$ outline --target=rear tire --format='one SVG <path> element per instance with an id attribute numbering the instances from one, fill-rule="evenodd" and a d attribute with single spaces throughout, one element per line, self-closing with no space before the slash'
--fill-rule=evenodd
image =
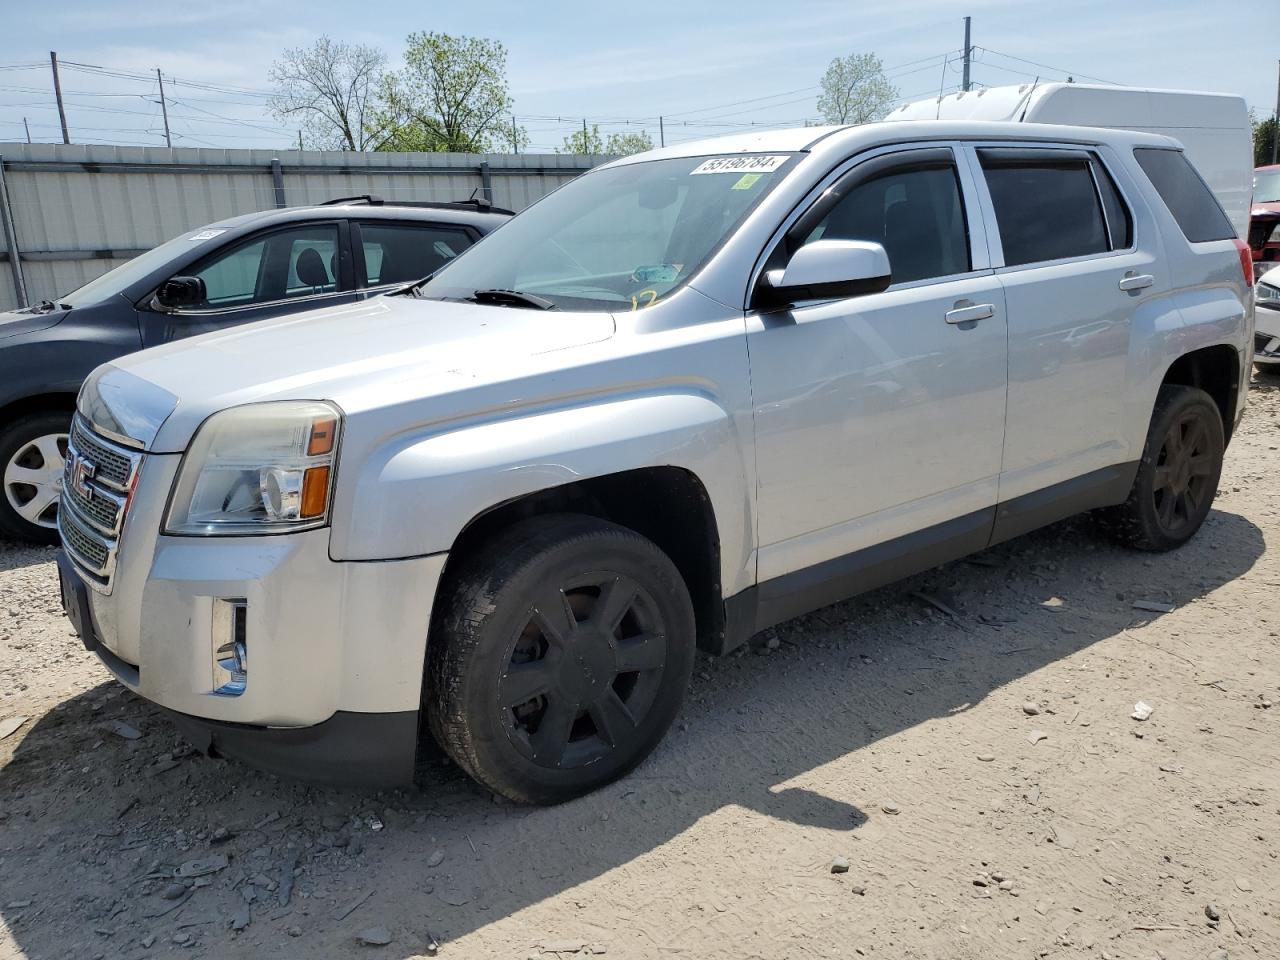
<path id="1" fill-rule="evenodd" d="M 61 495 L 63 468 L 71 416 L 69 412 L 49 411 L 24 415 L 0 428 L 0 536 L 40 544 L 56 544 L 59 540 L 56 525 L 57 506 Z"/>
<path id="2" fill-rule="evenodd" d="M 670 559 L 654 543 L 626 528 L 582 515 L 559 514 L 533 518 L 514 525 L 471 557 L 463 557 L 442 597 L 429 640 L 424 708 L 431 733 L 454 761 L 477 781 L 502 796 L 521 803 L 554 804 L 585 794 L 628 773 L 654 749 L 678 713 L 694 663 L 695 627 L 691 601 L 685 583 Z"/>
<path id="3" fill-rule="evenodd" d="M 1182 545 L 1197 532 L 1211 508 L 1221 474 L 1225 444 L 1223 425 L 1219 409 L 1207 392 L 1191 386 L 1164 385 L 1158 393 L 1142 457 L 1130 494 L 1124 504 L 1098 512 L 1100 521 L 1117 540 L 1136 549 L 1158 552 L 1170 550 Z"/>

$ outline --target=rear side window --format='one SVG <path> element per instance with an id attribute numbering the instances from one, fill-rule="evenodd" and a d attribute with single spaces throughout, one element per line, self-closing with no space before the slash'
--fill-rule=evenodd
<path id="1" fill-rule="evenodd" d="M 410 224 L 364 222 L 360 224 L 360 236 L 368 286 L 374 286 L 422 280 L 472 245 L 471 237 L 462 229 L 430 223 Z"/>
<path id="2" fill-rule="evenodd" d="M 1133 223 L 1132 216 L 1107 170 L 1095 159 L 1093 166 L 1097 186 L 1101 196 L 1111 243 L 1111 250 L 1121 250 L 1129 248 L 1133 242 Z"/>
<path id="3" fill-rule="evenodd" d="M 978 151 L 995 211 L 1006 265 L 1011 266 L 1103 253 L 1112 248 L 1089 156 L 1063 151 L 994 148 Z"/>
<path id="4" fill-rule="evenodd" d="M 1155 148 L 1135 148 L 1135 157 L 1168 208 L 1188 241 L 1193 242 L 1234 239 L 1236 235 L 1234 228 L 1211 191 L 1181 151 Z"/>

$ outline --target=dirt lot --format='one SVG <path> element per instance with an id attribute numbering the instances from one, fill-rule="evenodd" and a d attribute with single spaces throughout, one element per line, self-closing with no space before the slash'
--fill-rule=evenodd
<path id="1" fill-rule="evenodd" d="M 192 755 L 165 719 L 117 686 L 70 635 L 58 609 L 52 552 L 0 545 L 0 737 L 22 716 L 27 721 L 0 741 L 0 957 L 414 957 L 438 947 L 440 957 L 638 957 L 1129 958 L 1280 957 L 1280 566 L 1266 542 L 1280 533 L 1280 392 L 1257 383 L 1207 528 L 1183 551 L 1150 558 L 1099 542 L 1085 520 L 1059 526 L 767 632 L 747 655 L 701 660 L 681 725 L 635 775 L 593 796 L 552 810 L 499 805 L 442 761 L 429 770 L 421 791 L 368 796 L 305 788 L 238 765 Z M 1135 601 L 1169 603 L 1172 613 L 1136 610 Z M 1130 718 L 1139 700 L 1155 708 L 1145 723 Z M 848 873 L 832 873 L 835 857 L 848 858 Z"/>

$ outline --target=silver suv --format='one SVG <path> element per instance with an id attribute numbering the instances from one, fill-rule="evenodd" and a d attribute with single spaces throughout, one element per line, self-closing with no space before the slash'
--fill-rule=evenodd
<path id="1" fill-rule="evenodd" d="M 698 648 L 723 654 L 767 626 L 1089 509 L 1133 547 L 1165 551 L 1193 536 L 1213 502 L 1225 446 L 1244 406 L 1253 319 L 1249 253 L 1175 141 L 1150 135 L 1042 125 L 906 122 L 764 133 L 684 145 L 616 161 L 567 184 L 415 287 L 371 301 L 270 320 L 145 351 L 98 368 L 82 389 L 69 444 L 60 564 L 65 608 L 82 638 L 129 689 L 164 707 L 199 748 L 318 780 L 391 784 L 411 780 L 417 748 L 430 735 L 481 784 L 518 802 L 555 803 L 619 778 L 652 751 L 677 714 Z"/>

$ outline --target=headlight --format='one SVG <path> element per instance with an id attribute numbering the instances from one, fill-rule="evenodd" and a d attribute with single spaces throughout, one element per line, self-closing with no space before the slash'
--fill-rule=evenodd
<path id="1" fill-rule="evenodd" d="M 1255 303 L 1264 306 L 1280 308 L 1280 289 L 1268 283 L 1258 282 L 1255 286 Z"/>
<path id="2" fill-rule="evenodd" d="M 316 401 L 286 401 L 247 405 L 225 410 L 210 417 L 199 429 L 182 462 L 165 526 L 165 533 L 195 535 L 236 535 L 291 532 L 320 526 L 327 522 L 341 423 L 341 412 L 330 404 Z"/>

